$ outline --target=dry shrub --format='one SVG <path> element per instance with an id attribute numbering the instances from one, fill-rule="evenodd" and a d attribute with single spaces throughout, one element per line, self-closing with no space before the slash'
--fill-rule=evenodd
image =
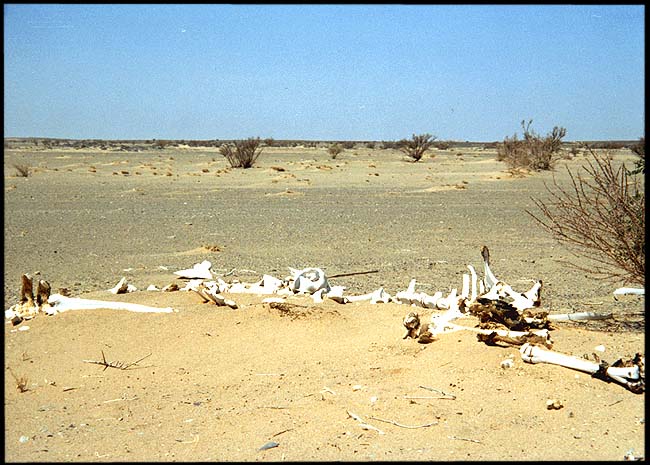
<path id="1" fill-rule="evenodd" d="M 28 177 L 31 173 L 31 168 L 27 165 L 19 164 L 15 164 L 13 165 L 16 170 L 16 175 L 19 177 Z"/>
<path id="2" fill-rule="evenodd" d="M 424 154 L 433 144 L 436 138 L 436 137 L 429 134 L 423 134 L 419 135 L 413 134 L 411 140 L 404 139 L 400 141 L 399 148 L 402 151 L 416 162 L 420 160 Z"/>
<path id="3" fill-rule="evenodd" d="M 255 138 L 249 138 L 245 140 L 238 140 L 231 143 L 222 145 L 219 150 L 222 155 L 227 159 L 232 168 L 248 168 L 252 167 L 262 152 L 263 148 L 259 137 Z"/>
<path id="4" fill-rule="evenodd" d="M 566 134 L 566 129 L 561 127 L 555 126 L 551 132 L 547 136 L 543 138 L 529 128 L 532 123 L 532 119 L 527 123 L 523 119 L 521 125 L 524 132 L 524 140 L 519 140 L 516 133 L 510 138 L 506 137 L 502 143 L 498 144 L 497 149 L 497 161 L 503 161 L 511 168 L 526 168 L 537 171 L 544 170 L 552 170 L 559 155 L 562 141 L 561 140 Z"/>
<path id="5" fill-rule="evenodd" d="M 532 199 L 542 213 L 537 215 L 527 211 L 542 227 L 553 235 L 555 239 L 571 248 L 576 255 L 589 259 L 594 266 L 584 267 L 569 263 L 574 267 L 595 277 L 611 281 L 619 280 L 644 286 L 645 280 L 645 195 L 642 177 L 629 172 L 623 163 L 616 169 L 609 154 L 599 155 L 588 147 L 591 158 L 583 168 L 584 173 L 575 175 L 567 168 L 572 182 L 572 190 L 562 189 L 553 178 L 554 189 L 545 186 L 552 198 L 548 202 Z"/>
<path id="6" fill-rule="evenodd" d="M 332 159 L 336 159 L 339 154 L 343 152 L 343 147 L 338 143 L 333 143 L 328 149 L 329 154 Z"/>

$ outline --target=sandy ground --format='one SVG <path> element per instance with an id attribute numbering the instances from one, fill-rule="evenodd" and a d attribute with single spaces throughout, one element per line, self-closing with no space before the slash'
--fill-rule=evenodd
<path id="1" fill-rule="evenodd" d="M 375 269 L 376 273 L 331 279 L 352 294 L 368 293 L 382 286 L 393 295 L 417 278 L 417 290 L 430 293 L 460 288 L 468 263 L 481 270 L 480 246 L 489 246 L 496 275 L 523 292 L 538 278 L 544 281 L 542 309 L 555 314 L 577 311 L 613 312 L 616 318 L 603 324 L 558 324 L 552 335 L 555 350 L 580 357 L 603 345 L 602 359 L 611 363 L 644 351 L 644 299 L 633 295 L 615 300 L 611 292 L 623 283 L 601 283 L 561 262 L 574 257 L 538 227 L 526 212 L 535 208 L 531 197 L 547 199 L 544 183 L 568 183 L 565 165 L 577 170 L 585 157 L 562 161 L 555 172 L 513 177 L 489 150 L 465 148 L 437 152 L 417 163 L 407 162 L 397 151 L 350 149 L 332 160 L 323 148 L 267 148 L 254 168 L 232 170 L 215 150 L 185 149 L 144 152 L 7 150 L 4 157 L 5 258 L 4 277 L 5 310 L 17 302 L 21 274 L 28 273 L 49 281 L 54 292 L 64 287 L 74 296 L 175 308 L 171 314 L 144 314 L 113 310 L 67 312 L 51 317 L 40 315 L 17 326 L 5 323 L 5 461 L 43 461 L 552 460 L 622 460 L 627 452 L 645 456 L 644 396 L 564 367 L 524 364 L 516 348 L 486 346 L 468 331 L 444 335 L 429 345 L 403 339 L 402 319 L 412 309 L 400 304 L 314 302 L 308 296 L 293 296 L 294 312 L 280 312 L 253 295 L 231 295 L 239 309 L 204 304 L 193 292 L 146 292 L 147 285 L 185 284 L 172 273 L 210 259 L 215 276 L 252 283 L 266 274 L 285 278 L 289 268 L 320 267 L 330 275 Z M 107 292 L 124 276 L 140 290 L 119 296 Z M 147 357 L 126 371 L 86 362 L 102 359 L 102 352 L 109 361 L 128 363 Z M 30 177 L 17 177 L 14 163 L 32 167 Z M 547 410 L 548 399 L 558 399 L 564 408 Z M 615 152 L 616 160 L 632 160 L 629 152 Z M 377 429 L 363 429 L 350 412 Z M 501 362 L 511 356 L 515 366 L 502 369 Z M 17 379 L 24 379 L 26 392 L 19 392 Z"/>

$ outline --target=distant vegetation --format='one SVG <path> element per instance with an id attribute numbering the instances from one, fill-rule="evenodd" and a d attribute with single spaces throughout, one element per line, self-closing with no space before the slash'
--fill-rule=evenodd
<path id="1" fill-rule="evenodd" d="M 245 140 L 237 140 L 231 143 L 223 144 L 219 149 L 220 153 L 224 156 L 233 168 L 249 168 L 253 166 L 263 150 L 261 146 L 261 141 L 259 137 L 255 138 L 249 138 Z"/>
<path id="2" fill-rule="evenodd" d="M 556 126 L 547 136 L 542 137 L 529 128 L 532 123 L 532 119 L 527 122 L 524 119 L 521 124 L 523 131 L 523 139 L 519 140 L 516 133 L 511 137 L 506 137 L 502 143 L 497 146 L 497 160 L 503 161 L 511 168 L 524 168 L 537 171 L 544 170 L 552 170 L 557 159 L 559 158 L 560 150 L 562 146 L 562 139 L 566 134 L 566 128 Z"/>
<path id="3" fill-rule="evenodd" d="M 423 134 L 419 135 L 413 134 L 410 140 L 405 139 L 401 140 L 400 149 L 402 151 L 416 162 L 420 160 L 428 149 L 431 148 L 436 137 L 429 134 Z"/>
<path id="4" fill-rule="evenodd" d="M 343 149 L 342 145 L 338 143 L 334 143 L 328 148 L 328 152 L 329 154 L 332 159 L 336 159 L 339 154 L 343 152 L 344 149 Z"/>
<path id="5" fill-rule="evenodd" d="M 208 149 L 213 148 L 217 149 L 224 144 L 234 143 L 234 139 L 206 139 L 202 140 L 182 139 L 177 140 L 169 139 L 68 139 L 46 138 L 19 138 L 5 137 L 4 142 L 4 149 L 55 150 L 84 150 L 89 149 L 107 151 L 132 152 L 172 150 L 182 148 Z M 278 148 L 304 148 L 327 149 L 333 144 L 337 143 L 345 148 L 353 149 L 357 148 L 399 150 L 405 143 L 405 139 L 395 141 L 387 140 L 377 141 L 307 140 L 278 140 L 271 138 L 267 138 L 262 141 L 264 146 Z M 639 140 L 621 140 L 619 141 L 596 141 L 562 142 L 562 147 L 568 150 L 577 144 L 582 146 L 587 145 L 594 149 L 604 149 L 613 150 L 629 148 L 634 151 L 639 144 Z M 431 146 L 441 151 L 459 147 L 495 151 L 504 141 L 473 142 L 469 141 L 442 141 L 436 140 Z"/>

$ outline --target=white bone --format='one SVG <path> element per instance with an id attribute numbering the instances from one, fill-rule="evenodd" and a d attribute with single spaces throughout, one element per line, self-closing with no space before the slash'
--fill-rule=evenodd
<path id="1" fill-rule="evenodd" d="M 541 301 L 541 295 L 542 281 L 538 279 L 533 285 L 530 290 L 524 293 L 524 297 L 528 298 L 532 303 L 533 301 L 533 306 L 539 306 Z"/>
<path id="2" fill-rule="evenodd" d="M 457 289 L 455 287 L 446 298 L 441 298 L 436 301 L 436 307 L 443 310 L 449 309 L 452 310 L 458 310 L 459 305 L 457 293 Z"/>
<path id="3" fill-rule="evenodd" d="M 202 283 L 203 283 L 203 279 L 192 279 L 182 288 L 179 290 L 184 291 L 197 290 Z"/>
<path id="4" fill-rule="evenodd" d="M 60 294 L 54 294 L 49 297 L 48 302 L 51 307 L 44 309 L 46 313 L 52 315 L 71 310 L 84 310 L 105 309 L 128 310 L 126 311 L 149 313 L 170 313 L 174 311 L 173 309 L 168 307 L 164 308 L 160 308 L 131 303 L 94 300 L 79 298 L 74 298 L 66 297 Z"/>
<path id="5" fill-rule="evenodd" d="M 510 304 L 518 310 L 521 311 L 535 307 L 534 301 L 524 295 L 513 290 L 510 285 L 504 283 L 499 294 L 507 296 L 513 299 Z M 531 291 L 537 290 L 537 282 Z"/>
<path id="6" fill-rule="evenodd" d="M 594 374 L 598 372 L 600 368 L 599 364 L 588 360 L 556 352 L 543 349 L 535 345 L 525 343 L 520 349 L 520 353 L 523 360 L 529 363 L 546 363 L 558 365 L 587 373 Z M 625 385 L 629 385 L 631 380 L 639 380 L 641 375 L 638 364 L 630 367 L 608 367 L 606 371 L 607 376 Z M 644 357 L 641 362 L 644 364 Z"/>
<path id="7" fill-rule="evenodd" d="M 321 303 L 324 301 L 323 296 L 323 294 L 327 291 L 324 289 L 320 289 L 318 290 L 312 294 L 312 298 L 315 304 L 316 303 Z"/>
<path id="8" fill-rule="evenodd" d="M 137 290 L 138 289 L 134 286 L 126 282 L 126 277 L 122 277 L 120 281 L 118 282 L 116 286 L 108 291 L 114 294 L 119 294 L 133 292 Z"/>
<path id="9" fill-rule="evenodd" d="M 464 298 L 462 299 L 466 299 L 469 297 L 470 293 L 469 289 L 470 283 L 470 279 L 469 275 L 465 274 L 463 274 L 463 280 L 460 297 Z"/>
<path id="10" fill-rule="evenodd" d="M 219 291 L 218 285 L 215 282 L 212 286 L 199 289 L 195 291 L 202 297 L 212 301 L 219 306 L 227 306 L 234 309 L 238 308 L 237 304 L 232 300 L 225 298 Z"/>
<path id="11" fill-rule="evenodd" d="M 285 303 L 286 301 L 286 299 L 278 297 L 267 297 L 262 300 L 263 303 Z"/>
<path id="12" fill-rule="evenodd" d="M 329 291 L 330 287 L 325 274 L 324 271 L 319 268 L 307 268 L 300 270 L 289 268 L 292 275 L 293 281 L 290 285 L 291 290 L 296 293 L 307 293 L 312 294 L 319 289 L 323 288 Z"/>
<path id="13" fill-rule="evenodd" d="M 160 291 L 160 288 L 153 284 L 151 284 L 145 289 L 148 291 Z"/>
<path id="14" fill-rule="evenodd" d="M 406 291 L 407 294 L 413 294 L 415 293 L 416 279 L 412 279 L 409 283 L 409 284 Z"/>
<path id="15" fill-rule="evenodd" d="M 173 273 L 182 278 L 191 279 L 213 279 L 210 269 L 212 265 L 210 261 L 206 260 L 202 262 L 194 265 L 193 268 L 176 271 Z"/>
<path id="16" fill-rule="evenodd" d="M 576 313 L 558 314 L 551 314 L 547 315 L 547 320 L 558 321 L 570 321 L 593 320 L 599 320 L 608 319 L 613 317 L 613 313 L 608 313 L 602 314 L 591 312 L 574 312 Z"/>
<path id="17" fill-rule="evenodd" d="M 615 295 L 643 295 L 646 293 L 645 292 L 644 288 L 636 288 L 622 287 L 617 289 L 612 293 Z"/>
<path id="18" fill-rule="evenodd" d="M 371 304 L 384 303 L 389 303 L 391 299 L 391 296 L 382 288 L 384 287 L 380 287 L 380 288 L 373 292 L 372 295 L 371 300 Z"/>
<path id="19" fill-rule="evenodd" d="M 484 276 L 483 280 L 485 287 L 485 289 L 489 291 L 498 281 L 497 279 L 491 270 L 489 264 L 489 250 L 484 246 L 481 252 L 483 257 L 484 267 Z"/>
<path id="20" fill-rule="evenodd" d="M 344 304 L 348 302 L 348 298 L 343 296 L 343 294 L 345 287 L 343 286 L 332 286 L 328 292 L 326 293 L 327 297 L 339 303 Z"/>
<path id="21" fill-rule="evenodd" d="M 477 294 L 477 277 L 476 272 L 473 266 L 471 265 L 467 265 L 468 269 L 470 270 L 471 278 L 471 289 L 470 302 L 474 302 L 476 300 Z"/>

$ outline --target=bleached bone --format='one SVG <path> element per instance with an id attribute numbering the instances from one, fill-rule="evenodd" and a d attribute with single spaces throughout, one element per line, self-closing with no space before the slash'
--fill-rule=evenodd
<path id="1" fill-rule="evenodd" d="M 345 287 L 336 285 L 338 286 L 332 286 L 326 294 L 328 298 L 333 300 L 340 304 L 344 304 L 348 302 L 348 298 L 343 295 Z"/>
<path id="2" fill-rule="evenodd" d="M 432 314 L 428 330 L 432 336 L 436 336 L 440 334 L 458 331 L 465 330 L 487 335 L 495 332 L 500 336 L 514 338 L 524 336 L 530 333 L 543 337 L 548 341 L 550 337 L 548 329 L 532 329 L 528 331 L 515 331 L 503 329 L 484 329 L 480 328 L 463 326 L 452 322 L 452 320 L 465 316 L 456 305 L 443 313 L 439 314 Z"/>
<path id="3" fill-rule="evenodd" d="M 237 309 L 238 305 L 232 299 L 228 299 L 219 292 L 219 288 L 216 283 L 212 282 L 210 286 L 201 286 L 197 289 L 192 291 L 197 293 L 205 302 L 210 301 L 214 303 L 219 306 L 227 306 L 233 309 Z"/>
<path id="4" fill-rule="evenodd" d="M 151 284 L 145 289 L 148 291 L 160 291 L 160 288 L 153 284 Z"/>
<path id="5" fill-rule="evenodd" d="M 164 308 L 160 308 L 131 303 L 74 298 L 64 296 L 60 294 L 52 294 L 48 300 L 50 307 L 45 309 L 45 313 L 52 315 L 72 310 L 87 310 L 106 309 L 125 310 L 134 312 L 149 313 L 172 313 L 174 310 L 168 307 Z"/>
<path id="6" fill-rule="evenodd" d="M 457 311 L 459 308 L 459 298 L 457 294 L 457 290 L 458 289 L 454 288 L 447 297 L 441 298 L 437 300 L 435 305 L 438 309 L 445 310 Z"/>
<path id="7" fill-rule="evenodd" d="M 323 294 L 326 294 L 326 290 L 324 289 L 320 289 L 318 290 L 312 294 L 312 298 L 315 304 L 316 303 L 321 303 L 324 301 Z"/>
<path id="8" fill-rule="evenodd" d="M 617 289 L 612 293 L 615 295 L 643 295 L 646 293 L 645 292 L 644 288 L 638 288 L 622 287 Z"/>
<path id="9" fill-rule="evenodd" d="M 290 289 L 295 293 L 307 293 L 312 294 L 319 289 L 323 288 L 329 291 L 330 287 L 325 274 L 323 270 L 319 268 L 307 268 L 300 270 L 289 268 L 292 276 L 292 281 L 290 284 Z"/>
<path id="10" fill-rule="evenodd" d="M 263 303 L 286 303 L 286 299 L 279 297 L 267 297 L 262 300 Z"/>
<path id="11" fill-rule="evenodd" d="M 470 279 L 469 275 L 465 274 L 463 274 L 463 279 L 460 297 L 464 299 L 468 299 L 470 294 L 469 285 L 470 287 Z"/>
<path id="12" fill-rule="evenodd" d="M 539 306 L 540 304 L 540 290 L 542 285 L 542 281 L 537 281 L 527 293 L 523 294 L 514 291 L 510 285 L 506 284 L 502 286 L 500 293 L 501 294 L 512 299 L 509 303 L 519 311 L 521 311 Z"/>
<path id="13" fill-rule="evenodd" d="M 639 363 L 632 366 L 620 367 L 608 366 L 604 371 L 601 367 L 601 364 L 584 359 L 565 354 L 544 349 L 538 346 L 526 343 L 520 349 L 520 353 L 523 360 L 529 363 L 546 363 L 558 365 L 594 375 L 600 372 L 610 378 L 624 385 L 633 392 L 638 393 L 644 391 L 644 357 L 640 358 Z"/>
<path id="14" fill-rule="evenodd" d="M 473 266 L 471 265 L 467 265 L 468 269 L 470 270 L 471 278 L 471 293 L 469 299 L 470 303 L 475 301 L 477 297 L 477 277 L 476 272 Z"/>
<path id="15" fill-rule="evenodd" d="M 551 314 L 547 315 L 547 320 L 558 321 L 573 321 L 596 320 L 601 320 L 608 319 L 613 317 L 613 313 L 605 313 L 583 312 L 574 312 L 576 313 L 558 314 Z"/>
<path id="16" fill-rule="evenodd" d="M 108 291 L 114 294 L 121 294 L 126 293 L 133 292 L 137 290 L 137 288 L 131 284 L 127 284 L 126 277 L 122 277 L 115 287 L 112 288 Z"/>
<path id="17" fill-rule="evenodd" d="M 437 292 L 432 296 L 425 293 L 416 293 L 415 290 L 416 280 L 412 278 L 406 291 L 399 291 L 396 295 L 391 298 L 392 301 L 399 304 L 415 305 L 427 308 L 436 308 L 437 303 L 442 296 L 442 292 Z"/>
<path id="18" fill-rule="evenodd" d="M 484 275 L 483 282 L 485 290 L 488 291 L 499 281 L 497 279 L 491 270 L 489 264 L 490 259 L 489 258 L 489 250 L 486 246 L 482 246 L 481 253 L 483 258 L 484 264 Z"/>
<path id="19" fill-rule="evenodd" d="M 203 262 L 196 264 L 191 268 L 177 271 L 173 272 L 181 278 L 192 279 L 214 279 L 210 270 L 212 265 L 210 261 L 204 260 Z"/>
<path id="20" fill-rule="evenodd" d="M 236 282 L 234 282 L 224 288 L 226 290 L 230 293 L 245 293 L 263 295 L 275 294 L 284 286 L 284 282 L 281 280 L 272 276 L 264 274 L 260 281 L 251 284 Z"/>
<path id="21" fill-rule="evenodd" d="M 187 291 L 194 290 L 198 289 L 201 284 L 202 284 L 204 280 L 202 279 L 190 279 L 184 287 L 179 289 L 179 290 L 183 291 Z"/>
<path id="22" fill-rule="evenodd" d="M 369 300 L 371 304 L 383 303 L 387 303 L 391 301 L 391 296 L 381 287 L 371 293 L 369 293 L 362 295 L 352 296 L 348 296 L 347 298 L 349 302 L 356 302 Z"/>

